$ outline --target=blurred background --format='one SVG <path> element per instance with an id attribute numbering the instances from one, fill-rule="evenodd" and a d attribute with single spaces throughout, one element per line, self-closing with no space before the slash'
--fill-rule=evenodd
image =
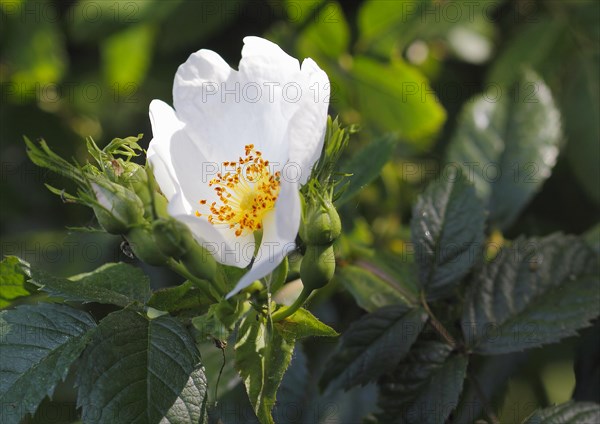
<path id="1" fill-rule="evenodd" d="M 91 209 L 64 204 L 44 187 L 43 182 L 70 189 L 69 183 L 35 167 L 27 158 L 22 137 L 43 138 L 59 154 L 85 162 L 85 136 L 92 136 L 101 147 L 114 138 L 144 133 L 144 148 L 151 138 L 147 107 L 153 98 L 172 103 L 171 90 L 176 68 L 199 48 L 213 49 L 236 68 L 244 35 L 259 35 L 276 42 L 293 57 L 312 57 L 328 74 L 332 82 L 331 115 L 339 115 L 344 124 L 360 124 L 361 132 L 352 138 L 348 157 L 378 138 L 393 136 L 389 160 L 373 183 L 345 205 L 341 213 L 346 231 L 355 241 L 391 254 L 401 252 L 408 235 L 407 225 L 415 198 L 439 170 L 461 109 L 476 94 L 515 82 L 524 69 L 534 69 L 550 87 L 563 117 L 564 139 L 557 165 L 539 193 L 504 234 L 507 239 L 517 234 L 542 235 L 557 231 L 580 234 L 595 226 L 600 208 L 600 2 L 593 0 L 478 0 L 474 1 L 416 0 L 316 1 L 218 0 L 82 0 L 78 1 L 0 0 L 0 255 L 16 255 L 64 276 L 90 270 L 107 261 L 133 261 L 122 253 L 118 237 L 72 230 L 66 227 L 95 226 Z M 575 383 L 573 367 L 581 341 L 599 350 L 592 330 L 583 341 L 568 340 L 552 349 L 481 364 L 482 372 L 505 366 L 506 372 L 496 376 L 494 402 L 505 422 L 517 422 L 537 407 L 570 399 Z M 350 423 L 373 409 L 373 387 L 316 403 L 315 421 Z M 349 297 L 338 294 L 334 303 L 328 297 L 316 306 L 316 312 L 340 330 L 362 313 Z M 158 270 L 146 267 L 156 288 L 166 277 Z M 55 422 L 70 422 L 59 406 Z M 599 363 L 591 366 L 600 374 Z"/>

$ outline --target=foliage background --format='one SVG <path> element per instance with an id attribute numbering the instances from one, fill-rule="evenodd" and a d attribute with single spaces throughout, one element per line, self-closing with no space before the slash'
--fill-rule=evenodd
<path id="1" fill-rule="evenodd" d="M 391 133 L 395 135 L 388 161 L 373 184 L 347 203 L 341 213 L 345 229 L 353 240 L 392 254 L 401 253 L 408 238 L 408 223 L 414 200 L 441 166 L 460 111 L 473 95 L 495 86 L 515 81 L 523 68 L 533 69 L 547 81 L 561 109 L 565 136 L 558 161 L 549 179 L 503 236 L 509 238 L 517 234 L 544 235 L 557 231 L 581 234 L 596 225 L 600 202 L 599 60 L 600 6 L 594 0 L 546 1 L 513 0 L 472 2 L 385 0 L 355 2 L 239 0 L 142 1 L 0 1 L 0 197 L 0 255 L 17 255 L 34 264 L 67 275 L 90 270 L 107 261 L 133 261 L 123 254 L 117 237 L 68 231 L 64 227 L 93 225 L 92 211 L 78 206 L 64 205 L 43 187 L 43 181 L 61 181 L 28 162 L 21 136 L 44 137 L 55 150 L 67 157 L 82 158 L 85 153 L 84 137 L 90 135 L 102 146 L 113 138 L 143 133 L 146 147 L 151 137 L 147 108 L 155 97 L 171 103 L 172 80 L 178 66 L 200 47 L 215 50 L 234 66 L 238 63 L 244 35 L 264 35 L 298 58 L 311 56 L 328 72 L 333 84 L 330 114 L 339 114 L 344 124 L 358 123 L 363 130 L 351 140 L 350 154 Z M 504 422 L 518 422 L 537 407 L 570 400 L 575 384 L 574 365 L 579 355 L 589 358 L 600 349 L 593 335 L 597 328 L 586 330 L 583 338 L 503 359 L 497 364 L 481 363 L 482 369 L 500 367 L 493 404 Z M 375 388 L 369 386 L 343 394 L 331 394 L 315 403 L 314 417 L 347 423 L 371 411 L 374 405 Z M 341 332 L 362 313 L 348 294 L 333 287 L 312 305 L 315 314 Z M 66 385 L 42 408 L 38 422 L 70 422 L 74 415 L 73 394 Z M 321 341 L 305 344 L 309 366 L 314 376 L 334 344 Z M 166 282 L 179 282 L 163 271 L 144 266 L 155 288 Z M 222 382 L 232 405 L 243 405 L 243 392 L 228 389 L 226 376 Z M 585 394 L 599 400 L 597 386 Z M 94 305 L 96 317 L 110 312 Z M 598 358 L 588 369 L 599 370 Z M 220 368 L 218 354 L 211 361 Z M 598 245 L 598 232 L 591 238 Z M 426 15 L 419 8 L 428 6 Z"/>

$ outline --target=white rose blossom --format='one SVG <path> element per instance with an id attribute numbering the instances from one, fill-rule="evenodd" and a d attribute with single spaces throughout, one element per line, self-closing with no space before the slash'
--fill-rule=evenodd
<path id="1" fill-rule="evenodd" d="M 288 253 L 293 249 L 301 218 L 300 186 L 306 182 L 322 149 L 326 127 L 329 96 L 329 79 L 312 59 L 307 58 L 301 64 L 275 44 L 259 37 L 245 37 L 238 71 L 234 70 L 215 52 L 203 49 L 191 55 L 176 71 L 173 89 L 174 109 L 160 100 L 153 100 L 149 106 L 153 135 L 147 154 L 157 181 L 168 202 L 168 214 L 187 225 L 194 236 L 220 263 L 243 268 L 250 264 L 255 247 L 254 232 L 262 230 L 262 240 L 251 269 L 242 277 L 228 297 L 273 271 Z"/>

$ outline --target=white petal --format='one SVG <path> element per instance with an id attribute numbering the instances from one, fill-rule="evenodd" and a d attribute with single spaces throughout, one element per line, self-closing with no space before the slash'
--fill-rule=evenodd
<path id="1" fill-rule="evenodd" d="M 302 73 L 307 77 L 307 93 L 302 98 L 301 107 L 292 118 L 289 125 L 287 137 L 290 143 L 289 158 L 290 166 L 296 166 L 302 174 L 298 183 L 303 184 L 309 179 L 313 165 L 318 159 L 322 151 L 327 122 L 328 107 L 330 92 L 330 84 L 327 76 L 312 59 L 305 59 L 302 65 Z"/>
<path id="2" fill-rule="evenodd" d="M 288 161 L 290 141 L 288 137 L 290 121 L 302 107 L 314 108 L 314 99 L 319 98 L 321 109 L 326 114 L 328 95 L 321 95 L 324 90 L 328 90 L 321 81 L 328 82 L 325 74 L 311 61 L 305 61 L 302 71 L 298 61 L 287 54 L 275 44 L 257 37 L 246 37 L 238 72 L 234 70 L 215 52 L 203 50 L 194 53 L 177 71 L 173 89 L 174 105 L 179 117 L 186 125 L 185 129 L 193 141 L 202 147 L 206 157 L 218 162 L 229 161 L 242 154 L 244 145 L 253 143 L 270 162 L 283 164 Z M 302 166 L 313 159 L 313 153 L 319 147 L 309 130 L 308 149 L 311 153 L 306 160 L 301 153 L 294 155 Z M 298 138 L 307 134 L 298 130 Z M 316 114 L 309 111 L 310 120 Z M 317 127 L 316 132 L 321 131 L 321 124 Z"/>
<path id="3" fill-rule="evenodd" d="M 172 163 L 170 151 L 171 141 L 174 133 L 181 129 L 183 125 L 177 117 L 174 110 L 165 103 L 159 100 L 154 100 L 150 103 L 149 112 L 153 135 L 153 139 L 150 141 L 147 153 L 147 158 L 151 165 L 157 182 L 165 196 L 169 199 L 173 196 L 178 189 L 179 184 Z"/>
<path id="4" fill-rule="evenodd" d="M 215 259 L 220 263 L 241 268 L 247 267 L 253 256 L 256 245 L 252 234 L 237 237 L 231 230 L 223 231 L 211 224 L 206 220 L 187 214 L 175 216 L 174 218 L 186 224 L 199 244 L 210 252 Z"/>
<path id="5" fill-rule="evenodd" d="M 285 256 L 295 248 L 295 239 L 299 229 L 301 209 L 300 198 L 297 184 L 283 182 L 280 193 L 276 203 L 274 212 L 263 220 L 264 231 L 262 241 L 252 268 L 242 277 L 235 287 L 226 297 L 229 298 L 258 279 L 264 277 L 274 270 L 281 262 Z"/>

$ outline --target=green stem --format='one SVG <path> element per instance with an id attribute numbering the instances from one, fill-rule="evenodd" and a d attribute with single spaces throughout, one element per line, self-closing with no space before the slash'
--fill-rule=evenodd
<path id="1" fill-rule="evenodd" d="M 184 265 L 170 257 L 167 262 L 169 268 L 183 277 L 194 283 L 197 288 L 201 290 L 203 294 L 211 298 L 217 302 L 220 300 L 211 293 L 210 288 L 206 287 L 206 281 L 198 278 L 191 273 Z"/>
<path id="2" fill-rule="evenodd" d="M 282 320 L 290 316 L 294 313 L 301 307 L 302 307 L 312 292 L 312 289 L 303 288 L 300 294 L 293 304 L 288 307 L 283 307 L 276 311 L 272 316 L 272 321 L 277 322 Z"/>

